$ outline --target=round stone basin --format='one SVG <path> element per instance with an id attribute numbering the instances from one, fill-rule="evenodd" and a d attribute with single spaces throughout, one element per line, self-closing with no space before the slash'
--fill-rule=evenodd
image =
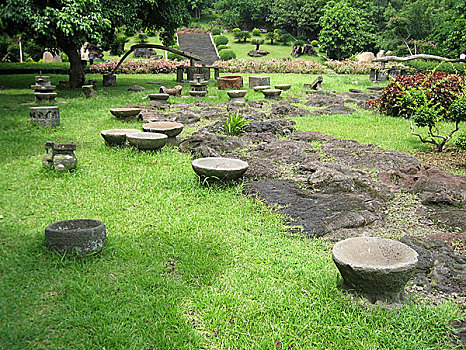
<path id="1" fill-rule="evenodd" d="M 268 89 L 270 89 L 270 86 L 268 85 L 256 85 L 258 86 L 254 86 L 253 89 L 256 91 L 262 91 Z"/>
<path id="2" fill-rule="evenodd" d="M 107 145 L 110 146 L 121 146 L 125 144 L 126 140 L 126 135 L 130 133 L 140 132 L 140 130 L 136 129 L 110 129 L 106 130 L 101 130 L 101 135 L 104 139 L 105 140 Z"/>
<path id="3" fill-rule="evenodd" d="M 170 95 L 166 93 L 153 93 L 148 95 L 150 100 L 162 102 L 166 102 L 168 99 Z"/>
<path id="4" fill-rule="evenodd" d="M 150 123 L 144 124 L 142 127 L 144 131 L 148 132 L 152 132 L 164 134 L 168 136 L 169 138 L 171 137 L 175 137 L 179 134 L 180 134 L 183 129 L 184 125 L 180 123 L 174 122 L 152 122 Z"/>
<path id="5" fill-rule="evenodd" d="M 413 275 L 417 266 L 418 256 L 417 252 L 403 243 L 394 240 L 372 237 L 357 237 L 344 240 L 339 242 L 334 246 L 332 255 L 333 259 L 343 278 L 343 287 L 356 290 L 364 295 L 369 296 L 369 300 L 383 300 L 400 301 L 404 294 L 404 286 Z"/>
<path id="6" fill-rule="evenodd" d="M 192 161 L 192 167 L 196 174 L 202 177 L 213 177 L 217 178 L 221 180 L 234 180 L 240 178 L 245 172 L 248 168 L 248 163 L 239 159 L 228 158 L 218 157 L 209 157 L 203 158 L 196 159 Z"/>
<path id="7" fill-rule="evenodd" d="M 160 133 L 146 132 L 140 132 L 136 133 L 132 133 L 125 135 L 130 145 L 137 148 L 141 150 L 157 150 L 163 147 L 167 143 L 168 136 Z"/>
<path id="8" fill-rule="evenodd" d="M 278 89 L 264 89 L 266 90 L 262 90 L 262 92 L 264 95 L 266 99 L 280 99 L 280 95 L 282 92 L 282 90 Z"/>
<path id="9" fill-rule="evenodd" d="M 243 85 L 243 80 L 242 76 L 224 76 L 217 78 L 217 81 L 218 89 L 221 90 L 239 89 L 244 86 Z"/>
<path id="10" fill-rule="evenodd" d="M 285 90 L 289 90 L 291 88 L 291 84 L 279 84 L 275 85 L 275 88 L 283 91 Z"/>
<path id="11" fill-rule="evenodd" d="M 141 111 L 141 109 L 139 108 L 131 108 L 121 107 L 119 108 L 114 108 L 110 109 L 110 112 L 118 119 L 137 119 L 137 117 Z"/>
<path id="12" fill-rule="evenodd" d="M 106 229 L 104 224 L 100 220 L 86 219 L 76 219 L 72 220 L 60 221 L 53 223 L 45 228 L 45 243 L 47 247 L 57 250 L 60 254 L 69 253 L 75 255 L 86 255 L 98 252 L 102 249 L 106 240 Z"/>
<path id="13" fill-rule="evenodd" d="M 242 98 L 246 95 L 247 91 L 248 90 L 227 90 L 227 95 L 231 98 L 235 99 L 238 98 Z"/>

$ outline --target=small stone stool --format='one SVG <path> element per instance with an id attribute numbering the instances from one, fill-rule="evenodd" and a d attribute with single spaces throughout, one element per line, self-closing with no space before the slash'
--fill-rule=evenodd
<path id="1" fill-rule="evenodd" d="M 140 117 L 141 109 L 139 108 L 130 108 L 123 107 L 119 108 L 116 108 L 110 109 L 110 112 L 118 119 L 126 121 L 136 121 L 141 118 Z"/>
<path id="2" fill-rule="evenodd" d="M 112 74 L 106 74 L 108 75 L 103 75 L 103 86 L 106 87 L 115 87 L 116 85 L 116 76 Z"/>
<path id="3" fill-rule="evenodd" d="M 245 102 L 244 96 L 246 95 L 247 91 L 248 90 L 226 90 L 227 94 L 230 98 L 230 102 Z"/>
<path id="4" fill-rule="evenodd" d="M 250 76 L 249 79 L 249 88 L 253 88 L 256 86 L 262 85 L 263 86 L 270 86 L 270 77 L 266 76 L 262 76 L 258 75 L 259 76 Z"/>
<path id="5" fill-rule="evenodd" d="M 154 102 L 155 104 L 159 106 L 168 104 L 168 100 L 170 96 L 168 93 L 154 93 L 148 95 L 150 100 Z"/>
<path id="6" fill-rule="evenodd" d="M 97 96 L 97 92 L 94 89 L 94 85 L 83 85 L 82 88 L 82 90 L 86 98 L 96 97 Z"/>
<path id="7" fill-rule="evenodd" d="M 59 107 L 57 106 L 42 106 L 40 107 L 30 107 L 30 120 L 33 124 L 45 127 L 52 126 L 60 126 Z"/>
<path id="8" fill-rule="evenodd" d="M 288 90 L 291 88 L 291 84 L 276 84 L 275 87 L 277 89 L 279 89 L 283 91 Z"/>
<path id="9" fill-rule="evenodd" d="M 280 100 L 280 95 L 282 92 L 282 90 L 278 89 L 266 89 L 261 91 L 263 93 L 265 98 L 267 99 L 276 100 Z"/>
<path id="10" fill-rule="evenodd" d="M 77 159 L 74 153 L 76 149 L 76 145 L 72 142 L 66 143 L 58 143 L 47 141 L 45 144 L 46 153 L 43 158 L 42 162 L 44 167 L 58 171 L 70 171 L 76 169 Z"/>
<path id="11" fill-rule="evenodd" d="M 57 93 L 51 92 L 43 93 L 45 92 L 35 92 L 34 94 L 36 101 L 36 103 L 41 104 L 51 104 L 55 103 L 55 99 L 57 95 Z"/>

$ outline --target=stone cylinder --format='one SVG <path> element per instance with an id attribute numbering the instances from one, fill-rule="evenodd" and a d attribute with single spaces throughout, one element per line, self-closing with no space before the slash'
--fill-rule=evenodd
<path id="1" fill-rule="evenodd" d="M 33 124 L 41 126 L 60 126 L 59 110 L 59 106 L 42 106 L 40 107 L 30 107 L 30 120 Z"/>
<path id="2" fill-rule="evenodd" d="M 249 88 L 253 88 L 256 86 L 270 86 L 270 77 L 266 76 L 250 76 L 249 79 Z"/>
<path id="3" fill-rule="evenodd" d="M 103 86 L 106 87 L 112 87 L 116 86 L 116 76 L 111 74 L 107 74 L 109 75 L 103 75 Z"/>

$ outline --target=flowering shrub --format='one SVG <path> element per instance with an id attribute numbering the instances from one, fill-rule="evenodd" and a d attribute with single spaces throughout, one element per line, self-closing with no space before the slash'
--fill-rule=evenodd
<path id="1" fill-rule="evenodd" d="M 440 107 L 443 114 L 447 113 L 449 108 L 453 101 L 457 99 L 462 91 L 466 83 L 465 77 L 442 72 L 429 71 L 424 74 L 420 73 L 404 76 L 398 76 L 395 81 L 391 83 L 381 92 L 380 96 L 375 102 L 376 107 L 382 112 L 388 115 L 395 116 L 401 116 L 409 114 L 408 100 L 401 98 L 406 94 L 408 89 L 422 89 L 426 91 L 426 97 L 430 100 L 432 104 Z"/>
<path id="2" fill-rule="evenodd" d="M 136 60 L 132 61 L 125 61 L 115 73 L 128 74 L 153 74 L 172 73 L 176 72 L 176 68 L 179 66 L 190 66 L 188 61 L 160 60 Z M 89 73 L 102 74 L 109 74 L 117 65 L 119 61 L 113 60 L 112 61 L 91 65 L 89 68 Z"/>
<path id="3" fill-rule="evenodd" d="M 223 72 L 230 73 L 290 73 L 313 74 L 317 74 L 326 71 L 326 67 L 319 63 L 303 60 L 292 60 L 286 61 L 279 59 L 271 59 L 267 60 L 261 59 L 257 59 L 253 60 L 249 59 L 234 59 L 227 61 L 218 61 L 213 64 L 220 68 Z"/>
<path id="4" fill-rule="evenodd" d="M 339 74 L 369 74 L 371 69 L 375 66 L 374 63 L 363 62 L 359 62 L 348 60 L 344 60 L 340 61 L 336 60 L 328 60 L 323 64 L 329 68 Z"/>

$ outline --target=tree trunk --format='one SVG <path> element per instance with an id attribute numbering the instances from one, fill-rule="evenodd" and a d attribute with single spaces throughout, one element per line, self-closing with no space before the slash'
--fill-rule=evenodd
<path id="1" fill-rule="evenodd" d="M 79 48 L 73 43 L 68 42 L 61 45 L 61 47 L 67 55 L 69 59 L 70 64 L 69 79 L 70 88 L 79 88 L 83 85 L 85 81 L 85 77 L 84 68 L 81 61 L 81 57 L 79 52 Z"/>

